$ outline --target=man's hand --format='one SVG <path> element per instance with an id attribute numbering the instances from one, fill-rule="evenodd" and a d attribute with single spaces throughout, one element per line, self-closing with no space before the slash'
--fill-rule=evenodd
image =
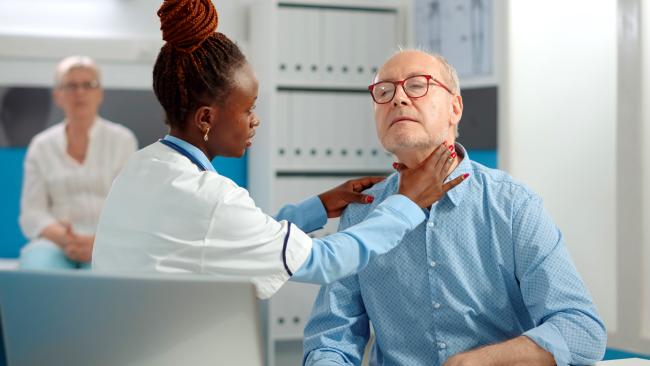
<path id="1" fill-rule="evenodd" d="M 486 359 L 485 355 L 480 355 L 478 350 L 474 351 L 471 351 L 454 355 L 448 359 L 443 366 L 486 366 L 490 365 L 490 361 Z"/>
<path id="2" fill-rule="evenodd" d="M 362 203 L 367 204 L 373 202 L 374 198 L 373 196 L 366 195 L 359 193 L 371 187 L 375 184 L 385 179 L 384 177 L 365 177 L 363 178 L 350 180 L 330 190 L 323 193 L 318 196 L 326 209 L 328 218 L 339 217 L 348 204 L 353 203 Z"/>
<path id="3" fill-rule="evenodd" d="M 518 365 L 535 366 L 551 366 L 556 364 L 553 355 L 539 346 L 526 336 L 520 336 L 507 341 L 479 348 L 462 353 L 457 354 L 449 358 L 443 366 L 473 366 L 477 365 L 486 366 L 514 366 Z"/>
<path id="4" fill-rule="evenodd" d="M 90 262 L 92 254 L 94 240 L 94 236 L 90 235 L 83 235 L 74 232 L 68 223 L 66 230 L 66 237 L 65 244 L 63 247 L 64 252 L 68 258 L 74 261 L 83 263 Z"/>

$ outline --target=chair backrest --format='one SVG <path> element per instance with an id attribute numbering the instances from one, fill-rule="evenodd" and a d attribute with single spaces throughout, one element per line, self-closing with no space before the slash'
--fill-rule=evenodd
<path id="1" fill-rule="evenodd" d="M 239 282 L 218 282 L 206 276 L 184 275 L 109 275 L 80 271 L 58 272 L 14 271 L 0 271 L 0 317 L 8 366 L 59 365 L 73 366 L 80 365 L 110 366 L 121 365 L 252 365 L 262 365 L 262 346 L 258 317 L 258 304 L 252 284 Z"/>

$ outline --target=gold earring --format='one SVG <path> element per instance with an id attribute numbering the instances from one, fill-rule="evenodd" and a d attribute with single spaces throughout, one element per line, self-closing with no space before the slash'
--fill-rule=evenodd
<path id="1" fill-rule="evenodd" d="M 206 129 L 205 134 L 203 138 L 203 139 L 206 143 L 208 141 L 208 137 L 209 129 L 210 128 Z"/>

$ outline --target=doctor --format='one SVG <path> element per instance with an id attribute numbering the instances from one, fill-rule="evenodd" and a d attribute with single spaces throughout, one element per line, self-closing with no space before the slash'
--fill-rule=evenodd
<path id="1" fill-rule="evenodd" d="M 467 176 L 461 176 L 443 185 L 451 161 L 449 148 L 441 145 L 418 167 L 402 172 L 398 192 L 381 203 L 364 221 L 341 232 L 319 239 L 313 239 L 305 234 L 322 226 L 329 217 L 338 216 L 346 205 L 357 198 L 372 201 L 357 193 L 378 181 L 370 178 L 354 181 L 297 205 L 283 208 L 275 219 L 265 214 L 256 206 L 246 190 L 216 172 L 210 161 L 216 156 L 240 157 L 250 145 L 259 121 L 254 111 L 258 90 L 258 82 L 251 67 L 237 46 L 223 34 L 216 32 L 217 14 L 211 0 L 167 0 L 158 11 L 165 44 L 158 55 L 153 74 L 154 91 L 165 111 L 170 133 L 159 141 L 135 153 L 114 182 L 100 217 L 93 254 L 93 266 L 96 270 L 177 273 L 202 273 L 222 279 L 246 279 L 255 282 L 260 298 L 270 297 L 289 279 L 320 284 L 330 283 L 359 271 L 374 257 L 390 250 L 398 244 L 405 233 L 422 223 L 425 217 L 422 209 L 431 205 Z"/>

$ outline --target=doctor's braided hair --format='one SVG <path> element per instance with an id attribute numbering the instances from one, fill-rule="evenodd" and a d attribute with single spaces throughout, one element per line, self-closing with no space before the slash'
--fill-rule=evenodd
<path id="1" fill-rule="evenodd" d="M 218 15 L 211 0 L 165 0 L 157 13 L 160 18 L 164 44 L 159 53 L 153 71 L 153 89 L 166 114 L 166 124 L 183 129 L 188 115 L 202 105 L 214 103 L 223 103 L 232 86 L 232 74 L 247 62 L 239 47 L 226 36 L 216 31 L 218 23 Z"/>

